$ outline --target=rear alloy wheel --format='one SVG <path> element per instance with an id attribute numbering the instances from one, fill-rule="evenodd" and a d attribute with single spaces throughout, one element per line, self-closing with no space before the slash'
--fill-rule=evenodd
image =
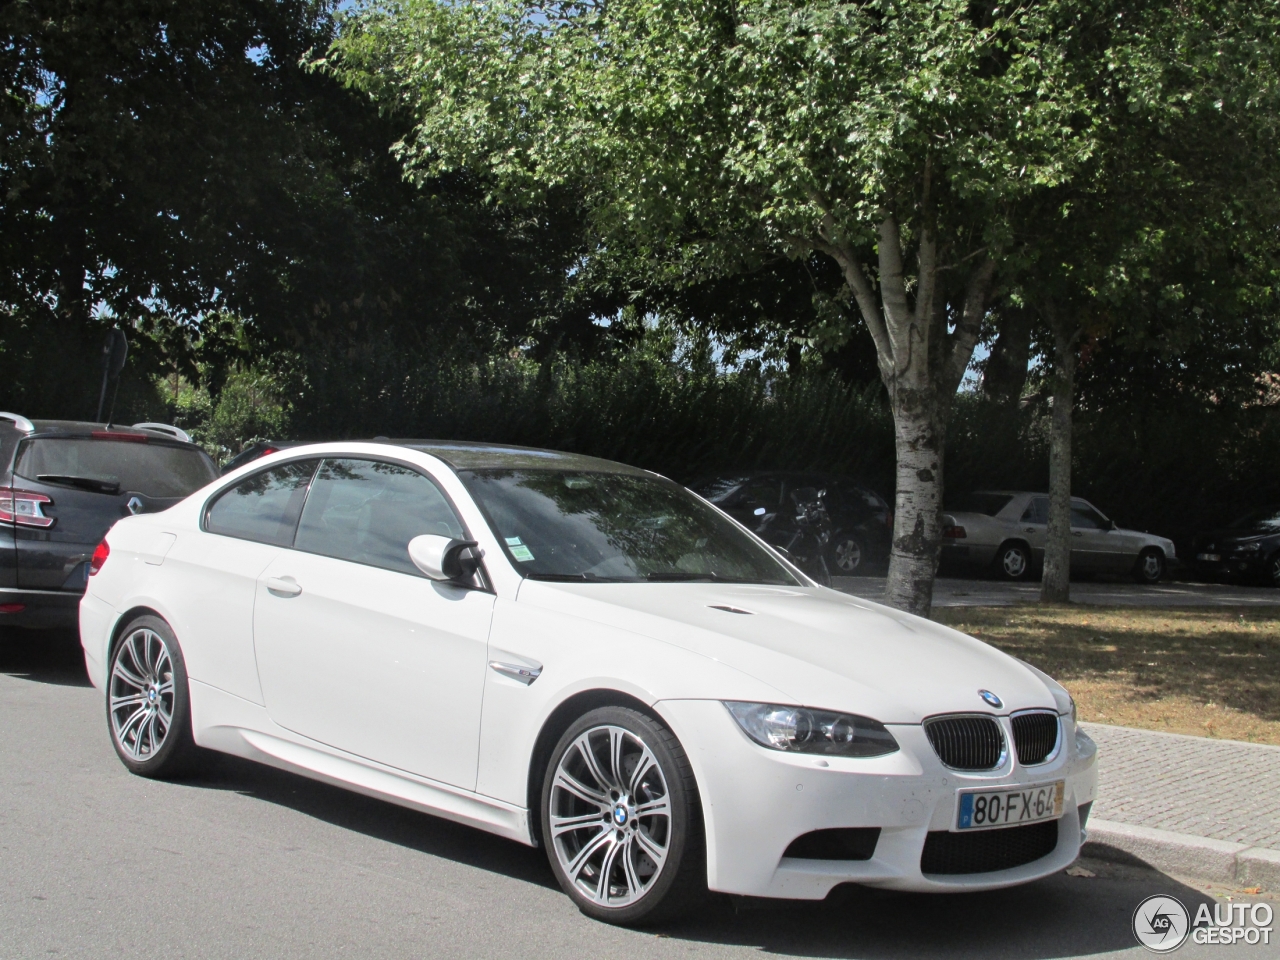
<path id="1" fill-rule="evenodd" d="M 829 550 L 831 571 L 838 576 L 853 576 L 860 568 L 863 561 L 863 549 L 859 540 L 852 535 L 844 534 L 838 534 L 833 540 Z"/>
<path id="2" fill-rule="evenodd" d="M 1140 553 L 1134 568 L 1134 577 L 1137 582 L 1149 584 L 1157 583 L 1163 578 L 1165 571 L 1165 558 L 1163 552 L 1157 548 L 1148 548 Z"/>
<path id="3" fill-rule="evenodd" d="M 1280 587 L 1280 551 L 1272 555 L 1267 564 L 1267 571 L 1271 585 L 1276 587 Z"/>
<path id="4" fill-rule="evenodd" d="M 1029 551 L 1024 545 L 1017 543 L 1005 543 L 998 551 L 995 560 L 995 567 L 997 575 L 1002 579 L 1013 581 L 1025 578 L 1029 572 L 1031 565 L 1031 557 Z"/>
<path id="5" fill-rule="evenodd" d="M 186 671 L 180 648 L 167 624 L 155 616 L 144 616 L 130 623 L 122 634 L 112 653 L 107 692 L 107 715 L 112 742 L 122 762 L 135 774 L 155 778 L 171 776 L 186 770 L 196 754 L 190 726 L 190 705 Z"/>
<path id="6" fill-rule="evenodd" d="M 660 722 L 628 708 L 606 707 L 588 712 L 568 729 L 552 753 L 545 775 L 542 795 L 541 832 L 556 879 L 584 914 L 606 922 L 625 925 L 666 920 L 694 903 L 705 890 L 705 854 L 697 790 L 687 758 L 676 737 Z"/>

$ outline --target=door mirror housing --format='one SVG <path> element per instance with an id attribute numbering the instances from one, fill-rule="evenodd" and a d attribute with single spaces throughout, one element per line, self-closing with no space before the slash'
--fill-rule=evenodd
<path id="1" fill-rule="evenodd" d="M 416 567 L 428 578 L 440 582 L 464 582 L 475 574 L 483 554 L 476 541 L 459 539 L 427 534 L 413 538 L 408 544 L 409 557 Z"/>

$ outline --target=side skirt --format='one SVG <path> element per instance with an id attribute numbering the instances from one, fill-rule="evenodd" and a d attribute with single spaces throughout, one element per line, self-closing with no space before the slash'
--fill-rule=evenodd
<path id="1" fill-rule="evenodd" d="M 193 679 L 190 683 L 194 740 L 199 746 L 262 763 L 300 775 L 501 836 L 534 847 L 527 809 L 337 751 L 315 742 L 306 741 L 274 725 L 264 708 Z"/>

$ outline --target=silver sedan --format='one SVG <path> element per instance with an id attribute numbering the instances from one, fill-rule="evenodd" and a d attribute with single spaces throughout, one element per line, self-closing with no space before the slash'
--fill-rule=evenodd
<path id="1" fill-rule="evenodd" d="M 992 568 L 999 577 L 1011 580 L 1024 579 L 1043 562 L 1049 504 L 1048 494 L 1004 491 L 980 491 L 959 499 L 943 516 L 943 560 Z M 1119 528 L 1098 509 L 1081 498 L 1071 498 L 1071 573 L 1128 573 L 1142 583 L 1157 583 L 1176 556 L 1173 541 L 1143 532 Z"/>

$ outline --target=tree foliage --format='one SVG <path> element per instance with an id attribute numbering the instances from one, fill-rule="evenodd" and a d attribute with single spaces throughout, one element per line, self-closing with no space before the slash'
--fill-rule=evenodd
<path id="1" fill-rule="evenodd" d="M 1266 90 L 1273 74 L 1267 48 L 1277 23 L 1274 2 L 1106 3 L 1054 0 L 1009 6 L 956 0 L 740 0 L 616 0 L 593 2 L 369 0 L 349 23 L 322 64 L 416 123 L 396 149 L 410 176 L 422 179 L 465 168 L 493 178 L 498 196 L 526 202 L 553 189 L 581 194 L 595 234 L 591 260 L 653 286 L 679 285 L 748 271 L 777 256 L 831 258 L 873 343 L 898 430 L 897 519 L 889 599 L 912 610 L 926 612 L 938 543 L 942 461 L 949 402 L 970 361 L 994 284 L 1009 283 L 1046 256 L 1041 238 L 1020 233 L 1027 209 L 1068 218 L 1070 194 L 1088 193 L 1114 172 L 1112 142 L 1134 146 L 1144 130 L 1184 137 L 1227 100 L 1222 86 L 1248 73 L 1250 91 Z M 817 340 L 825 323 L 848 324 L 848 314 L 828 309 L 814 325 Z"/>

